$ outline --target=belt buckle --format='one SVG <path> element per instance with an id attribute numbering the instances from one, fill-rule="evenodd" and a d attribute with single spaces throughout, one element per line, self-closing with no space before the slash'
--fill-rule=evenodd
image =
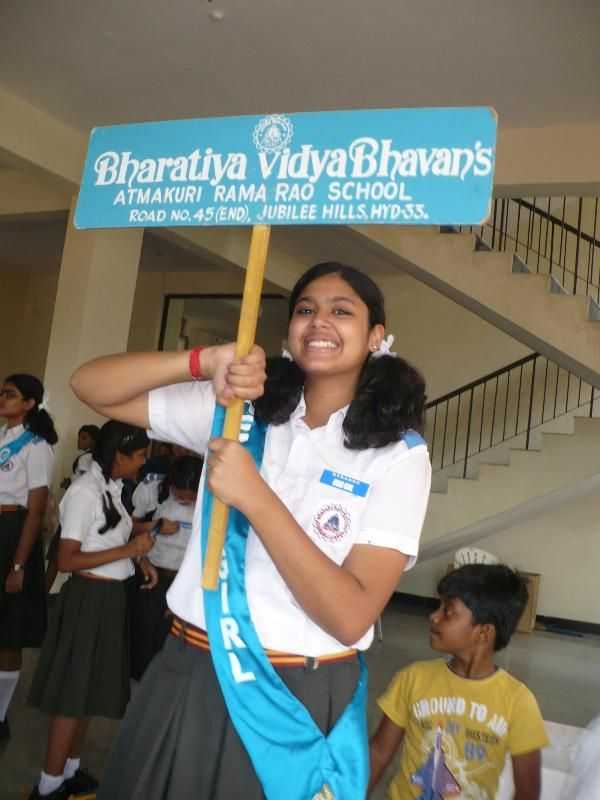
<path id="1" fill-rule="evenodd" d="M 317 657 L 307 656 L 309 657 L 305 657 L 305 670 L 310 671 L 316 671 L 319 667 L 319 658 Z"/>

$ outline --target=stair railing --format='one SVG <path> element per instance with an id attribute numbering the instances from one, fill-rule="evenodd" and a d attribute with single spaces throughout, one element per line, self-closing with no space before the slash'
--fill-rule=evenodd
<path id="1" fill-rule="evenodd" d="M 476 232 L 483 243 L 493 250 L 509 250 L 516 253 L 528 266 L 531 271 L 551 275 L 557 282 L 557 288 L 569 294 L 581 294 L 590 296 L 600 304 L 600 222 L 598 197 L 562 197 L 495 198 L 490 222 L 481 226 L 460 226 L 455 230 Z"/>
<path id="2" fill-rule="evenodd" d="M 533 353 L 426 404 L 425 431 L 434 472 L 455 465 L 461 465 L 463 477 L 467 477 L 468 466 L 474 457 L 507 441 L 522 438 L 522 447 L 529 450 L 532 445 L 532 433 L 545 424 L 572 411 L 585 411 L 590 417 L 600 415 L 600 397 L 598 391 L 584 380 L 537 353 Z"/>

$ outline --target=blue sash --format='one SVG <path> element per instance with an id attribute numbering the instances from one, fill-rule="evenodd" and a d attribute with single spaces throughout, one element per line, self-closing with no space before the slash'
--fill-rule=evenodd
<path id="1" fill-rule="evenodd" d="M 18 454 L 29 442 L 37 438 L 32 432 L 26 429 L 21 435 L 6 445 L 0 448 L 0 467 L 1 467 L 14 456 Z"/>
<path id="2" fill-rule="evenodd" d="M 306 708 L 289 690 L 267 658 L 253 625 L 245 593 L 245 559 L 249 522 L 240 512 L 232 508 L 230 512 L 225 547 L 217 591 L 204 591 L 204 607 L 213 663 L 231 719 L 250 757 L 268 800 L 343 800 L 365 798 L 369 776 L 367 727 L 366 723 L 367 671 L 362 655 L 360 676 L 353 698 L 327 737 L 323 735 Z M 266 426 L 254 420 L 244 443 L 260 469 L 266 436 Z M 205 554 L 213 497 L 205 486 L 202 508 L 202 550 Z M 222 436 L 225 409 L 217 404 L 211 437 Z"/>

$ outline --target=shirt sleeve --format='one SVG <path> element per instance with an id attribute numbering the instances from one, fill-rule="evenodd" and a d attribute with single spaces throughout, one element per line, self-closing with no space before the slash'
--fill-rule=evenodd
<path id="1" fill-rule="evenodd" d="M 377 703 L 384 714 L 397 726 L 403 728 L 407 727 L 409 715 L 409 673 L 407 668 L 397 672 L 384 694 L 378 698 Z"/>
<path id="2" fill-rule="evenodd" d="M 151 438 L 177 444 L 204 455 L 209 440 L 215 404 L 215 398 L 212 381 L 194 381 L 154 389 L 149 394 L 149 413 L 150 427 L 149 434 Z"/>
<path id="3" fill-rule="evenodd" d="M 92 527 L 95 520 L 96 497 L 94 493 L 80 486 L 75 482 L 67 491 L 60 505 L 61 539 L 70 539 L 83 542 L 87 533 Z"/>
<path id="4" fill-rule="evenodd" d="M 52 472 L 54 461 L 54 453 L 51 447 L 44 441 L 39 441 L 30 445 L 27 449 L 25 462 L 26 464 L 27 490 L 31 490 L 42 487 L 50 487 L 52 479 Z"/>
<path id="5" fill-rule="evenodd" d="M 533 693 L 523 684 L 515 699 L 508 735 L 508 749 L 512 756 L 522 755 L 545 747 L 550 743 L 545 729 L 544 721 Z"/>
<path id="6" fill-rule="evenodd" d="M 363 519 L 363 524 L 356 543 L 385 547 L 397 550 L 411 557 L 405 569 L 410 569 L 415 563 L 429 498 L 431 479 L 431 466 L 427 450 L 423 445 L 407 452 L 405 457 L 397 461 L 381 479 L 372 485 Z"/>
<path id="7" fill-rule="evenodd" d="M 136 488 L 132 495 L 133 511 L 132 516 L 138 519 L 142 519 L 146 514 L 153 510 L 154 510 L 150 503 L 149 492 L 147 484 L 141 483 Z"/>

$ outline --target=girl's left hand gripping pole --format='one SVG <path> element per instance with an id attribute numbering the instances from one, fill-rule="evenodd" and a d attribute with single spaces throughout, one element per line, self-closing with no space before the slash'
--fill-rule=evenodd
<path id="1" fill-rule="evenodd" d="M 266 225 L 253 225 L 236 346 L 236 358 L 243 358 L 249 353 L 254 343 L 262 291 L 270 234 L 270 226 Z M 213 503 L 213 508 L 203 569 L 203 588 L 211 590 L 216 590 L 225 539 L 229 508 L 215 496 Z M 235 398 L 227 408 L 224 424 L 223 437 L 238 442 L 244 401 Z"/>

